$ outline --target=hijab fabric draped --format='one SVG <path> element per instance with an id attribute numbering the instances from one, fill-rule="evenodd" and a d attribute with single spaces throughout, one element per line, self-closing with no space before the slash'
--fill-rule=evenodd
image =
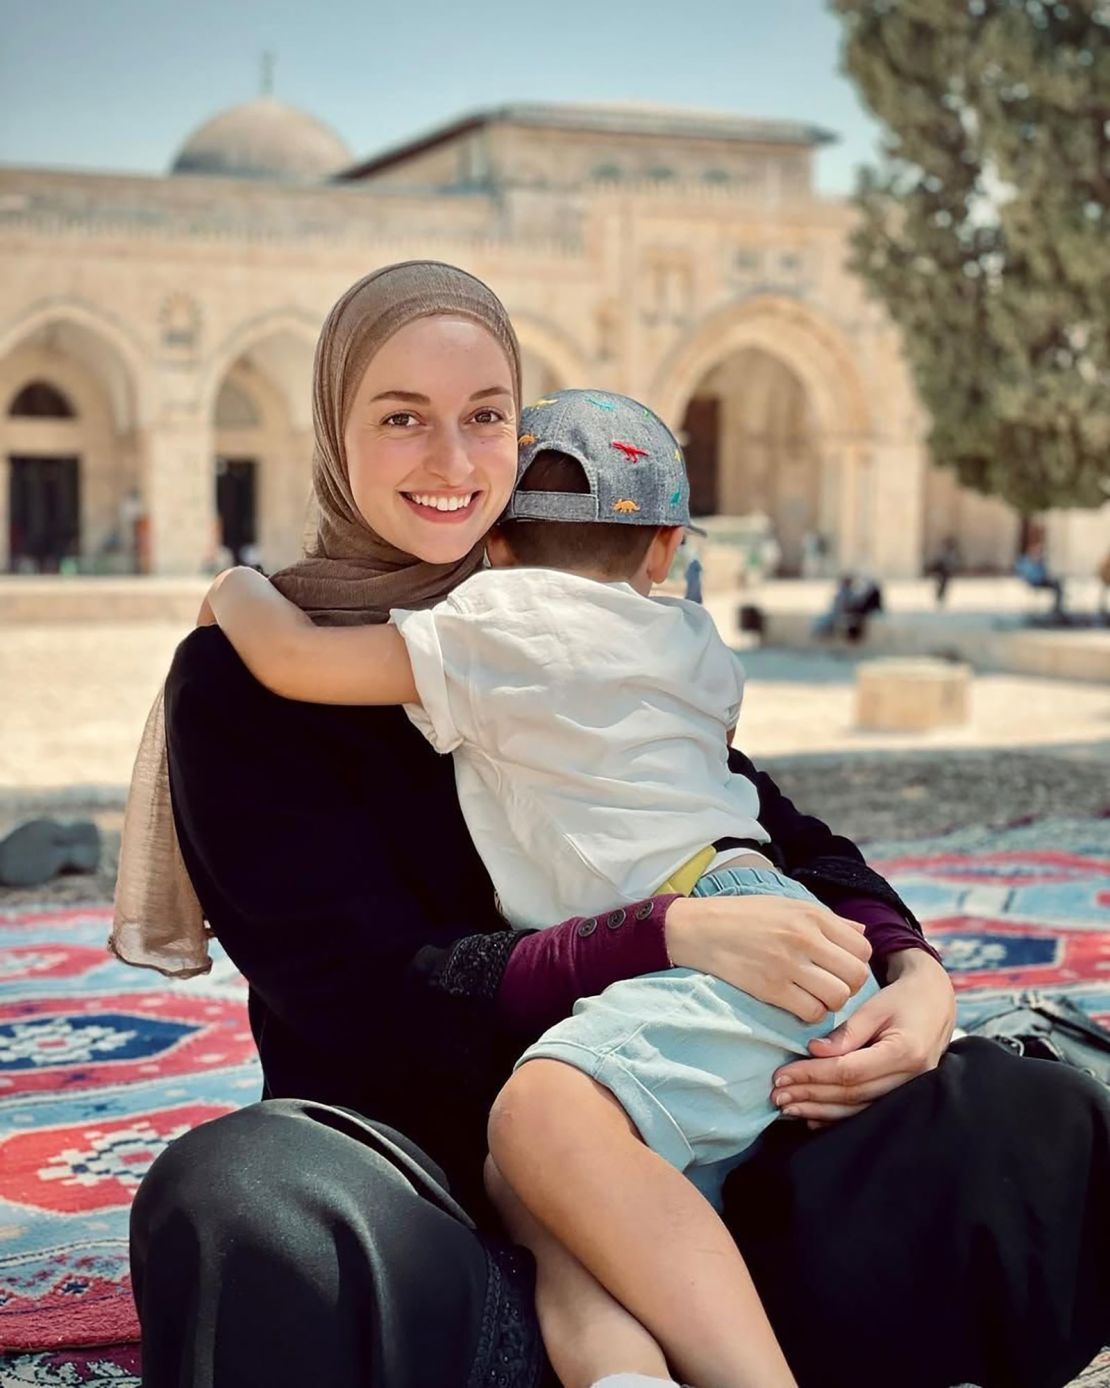
<path id="1" fill-rule="evenodd" d="M 453 564 L 432 565 L 398 549 L 368 526 L 354 502 L 343 446 L 345 424 L 365 370 L 378 349 L 403 326 L 423 317 L 446 315 L 465 318 L 485 328 L 502 347 L 511 370 L 516 403 L 520 406 L 521 374 L 519 346 L 504 307 L 488 287 L 467 272 L 438 262 L 411 260 L 366 275 L 343 294 L 325 319 L 314 357 L 312 403 L 314 435 L 312 486 L 317 516 L 315 539 L 305 558 L 271 576 L 277 589 L 320 625 L 350 625 L 385 622 L 392 607 L 417 608 L 435 604 L 481 565 L 482 542 Z M 183 859 L 172 816 L 162 687 L 148 716 L 133 770 L 125 813 L 110 948 L 122 961 L 183 978 L 209 971 L 209 930 Z"/>

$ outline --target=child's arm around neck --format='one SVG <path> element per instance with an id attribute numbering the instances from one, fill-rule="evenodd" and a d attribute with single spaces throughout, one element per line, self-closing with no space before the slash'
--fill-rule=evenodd
<path id="1" fill-rule="evenodd" d="M 269 580 L 252 568 L 239 567 L 223 572 L 212 585 L 207 600 L 215 619 L 251 673 L 270 691 L 289 699 L 326 704 L 357 705 L 419 704 L 419 700 L 405 643 L 393 625 L 318 627 L 308 616 L 278 593 Z"/>

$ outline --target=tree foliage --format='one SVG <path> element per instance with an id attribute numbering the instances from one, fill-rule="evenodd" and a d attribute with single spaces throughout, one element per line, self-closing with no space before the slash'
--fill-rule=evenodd
<path id="1" fill-rule="evenodd" d="M 852 263 L 898 324 L 921 399 L 931 416 L 930 448 L 936 462 L 954 468 L 963 484 L 1002 497 L 1026 514 L 1058 505 L 1096 506 L 1110 498 L 1110 0 L 831 0 L 843 23 L 842 63 L 884 129 L 879 167 L 862 171 L 857 199 L 861 220 L 853 239 Z"/>

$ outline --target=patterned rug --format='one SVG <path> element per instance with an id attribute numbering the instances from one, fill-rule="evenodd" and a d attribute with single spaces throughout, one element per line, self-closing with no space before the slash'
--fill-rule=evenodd
<path id="1" fill-rule="evenodd" d="M 36 911 L 0 912 L 0 1351 L 0 1388 L 139 1387 L 136 1327 L 127 1271 L 127 1210 L 144 1171 L 164 1144 L 190 1127 L 256 1099 L 261 1082 L 246 1019 L 243 982 L 222 955 L 209 976 L 173 986 L 153 972 L 125 968 L 103 951 L 110 913 L 106 906 L 62 909 L 45 906 Z M 869 859 L 895 882 L 943 952 L 959 991 L 962 1025 L 989 1010 L 999 995 L 1030 986 L 1068 994 L 1092 1016 L 1110 1026 L 1110 821 L 1051 821 L 991 835 L 964 832 L 937 840 L 869 846 Z M 1085 1386 L 1108 1381 L 1092 1368 Z"/>
<path id="2" fill-rule="evenodd" d="M 152 971 L 128 968 L 105 952 L 111 908 L 98 906 L 0 913 L 0 1348 L 7 1351 L 122 1345 L 138 1337 L 127 1269 L 127 1212 L 135 1190 L 154 1157 L 169 1141 L 196 1125 L 250 1102 L 260 1095 L 260 1073 L 247 1021 L 242 980 L 221 954 L 208 976 L 173 985 Z M 60 1361 L 51 1355 L 33 1365 L 0 1358 L 0 1384 L 135 1382 L 132 1365 L 122 1379 L 91 1368 L 86 1355 Z M 128 1357 L 113 1357 L 123 1373 Z M 50 1370 L 47 1378 L 25 1376 Z"/>

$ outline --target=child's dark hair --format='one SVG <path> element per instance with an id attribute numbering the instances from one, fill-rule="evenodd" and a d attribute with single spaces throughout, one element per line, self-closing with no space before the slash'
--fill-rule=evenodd
<path id="1" fill-rule="evenodd" d="M 658 531 L 658 527 L 614 522 L 580 522 L 509 520 L 497 527 L 519 565 L 596 572 L 614 580 L 629 579 L 638 569 Z M 581 464 L 567 454 L 551 450 L 538 453 L 519 484 L 519 490 L 580 494 L 589 493 L 589 484 Z"/>

